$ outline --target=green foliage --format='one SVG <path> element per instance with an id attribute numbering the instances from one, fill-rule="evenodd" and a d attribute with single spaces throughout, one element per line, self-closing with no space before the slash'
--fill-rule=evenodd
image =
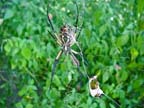
<path id="1" fill-rule="evenodd" d="M 60 60 L 60 62 L 57 67 L 53 82 L 51 91 L 49 92 L 48 90 L 50 83 L 52 65 L 57 54 L 60 48 L 49 34 L 47 30 L 51 28 L 47 24 L 47 18 L 46 9 L 49 4 L 49 10 L 52 17 L 52 21 L 57 32 L 58 33 L 61 26 L 66 23 L 73 25 L 76 19 L 76 8 L 74 3 L 69 0 L 53 1 L 55 0 L 35 0 L 31 1 L 25 0 L 6 0 L 8 1 L 1 0 L 0 5 L 0 93 L 0 107 L 3 108 L 73 108 L 117 108 L 117 106 L 110 100 L 104 96 L 100 98 L 93 98 L 89 95 L 88 84 L 86 77 L 81 78 L 84 83 L 80 84 L 79 74 L 75 66 L 70 62 L 69 57 L 63 56 Z M 83 31 L 82 29 L 81 35 L 78 40 L 82 48 L 85 57 L 88 64 L 86 68 L 90 76 L 97 75 L 101 87 L 105 94 L 109 96 L 120 104 L 121 108 L 143 108 L 144 96 L 144 42 L 144 5 L 143 0 L 131 0 L 126 2 L 125 0 L 77 0 L 80 15 L 79 20 L 79 27 L 84 21 Z M 81 70 L 84 74 L 84 71 L 81 64 Z M 77 50 L 74 46 L 75 51 Z M 80 57 L 79 59 L 81 63 Z"/>

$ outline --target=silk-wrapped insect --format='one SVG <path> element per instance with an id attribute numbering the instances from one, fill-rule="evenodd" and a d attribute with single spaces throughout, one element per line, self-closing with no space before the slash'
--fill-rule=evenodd
<path id="1" fill-rule="evenodd" d="M 104 94 L 102 90 L 100 89 L 98 79 L 97 81 L 97 76 L 93 76 L 93 77 L 89 79 L 89 88 L 91 96 L 96 97 L 98 97 Z"/>

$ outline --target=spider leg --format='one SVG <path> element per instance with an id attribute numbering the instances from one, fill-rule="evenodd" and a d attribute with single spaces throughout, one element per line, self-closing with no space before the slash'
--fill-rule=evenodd
<path id="1" fill-rule="evenodd" d="M 76 65 L 78 68 L 79 66 L 80 65 L 78 60 L 72 52 L 71 51 L 70 56 L 75 66 Z"/>
<path id="2" fill-rule="evenodd" d="M 79 11 L 78 6 L 76 1 L 75 3 L 77 12 L 75 25 L 76 28 L 75 33 L 77 32 L 78 28 L 79 16 Z M 79 37 L 83 26 L 83 22 L 80 28 L 79 32 L 77 36 L 77 40 Z"/>
<path id="3" fill-rule="evenodd" d="M 82 28 L 84 24 L 83 22 L 80 28 L 79 32 L 76 38 L 77 39 L 78 39 L 82 30 Z"/>
<path id="4" fill-rule="evenodd" d="M 79 52 L 76 51 L 72 49 L 71 50 L 74 54 L 78 54 L 79 56 Z"/>
<path id="5" fill-rule="evenodd" d="M 51 87 L 51 86 L 55 72 L 56 67 L 63 52 L 63 50 L 60 50 L 57 55 L 54 62 L 52 68 L 51 77 L 49 89 L 50 91 Z"/>
<path id="6" fill-rule="evenodd" d="M 49 16 L 48 6 L 47 9 L 47 20 L 48 18 L 47 22 L 50 26 L 53 31 L 54 33 L 55 31 L 55 30 L 51 20 Z"/>
<path id="7" fill-rule="evenodd" d="M 76 54 L 80 55 L 81 59 L 85 60 L 84 61 L 84 65 L 85 63 L 87 66 L 88 62 L 85 58 L 82 52 L 81 53 L 76 51 L 72 49 L 70 50 L 75 54 Z"/>
<path id="8" fill-rule="evenodd" d="M 89 78 L 88 74 L 86 70 L 85 63 L 86 62 L 84 58 L 81 47 L 80 46 L 78 42 L 76 42 L 77 47 L 79 48 L 80 52 L 79 52 L 82 59 L 83 65 L 84 70 L 88 79 L 89 79 Z M 76 51 L 75 50 L 75 52 L 76 52 Z M 86 64 L 87 64 L 88 63 L 86 63 Z"/>
<path id="9" fill-rule="evenodd" d="M 77 32 L 78 23 L 79 19 L 79 11 L 78 6 L 76 1 L 75 3 L 77 12 L 75 25 L 76 28 L 75 33 Z"/>
<path id="10" fill-rule="evenodd" d="M 51 38 L 54 38 L 56 41 L 58 38 L 56 34 L 56 31 L 55 30 L 52 22 L 49 15 L 48 6 L 47 7 L 47 22 L 48 26 L 50 26 L 53 32 L 52 34 L 48 29 L 49 34 L 53 37 Z"/>
<path id="11" fill-rule="evenodd" d="M 76 57 L 75 57 L 73 52 L 71 50 L 71 54 L 70 54 L 72 61 L 76 63 L 77 67 L 77 71 L 78 71 L 80 75 L 78 79 L 78 83 L 79 81 L 78 85 L 81 87 L 83 84 L 83 80 L 82 80 L 84 76 L 84 75 L 80 70 L 80 66 L 79 62 Z M 76 54 L 78 54 L 77 52 Z"/>
<path id="12" fill-rule="evenodd" d="M 70 56 L 73 62 L 77 67 L 78 72 L 80 73 L 80 74 L 81 79 L 83 75 L 81 71 L 80 70 L 80 65 L 78 60 L 72 52 L 71 50 L 70 52 Z"/>
<path id="13" fill-rule="evenodd" d="M 55 41 L 56 39 L 56 38 L 48 29 L 48 32 L 52 37 Z"/>
<path id="14" fill-rule="evenodd" d="M 78 42 L 76 42 L 77 47 L 79 48 L 80 52 L 79 52 L 83 60 L 84 57 L 83 56 L 82 50 Z M 75 50 L 75 52 L 76 52 L 76 51 Z"/>

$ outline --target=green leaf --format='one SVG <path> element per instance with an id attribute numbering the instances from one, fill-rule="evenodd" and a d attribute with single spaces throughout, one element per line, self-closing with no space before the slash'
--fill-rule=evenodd
<path id="1" fill-rule="evenodd" d="M 27 90 L 24 86 L 18 93 L 19 96 L 22 96 L 26 94 L 27 92 Z"/>
<path id="2" fill-rule="evenodd" d="M 134 90 L 135 89 L 137 89 L 141 87 L 144 81 L 142 80 L 144 79 L 136 79 L 133 83 Z"/>
<path id="3" fill-rule="evenodd" d="M 21 62 L 21 67 L 26 68 L 27 62 L 26 60 L 22 59 Z"/>
<path id="4" fill-rule="evenodd" d="M 131 59 L 132 61 L 136 59 L 139 54 L 139 53 L 135 48 L 131 48 L 130 52 L 131 50 Z"/>
<path id="5" fill-rule="evenodd" d="M 109 77 L 109 73 L 106 71 L 105 73 L 104 71 L 103 78 L 103 82 L 104 82 L 108 81 Z"/>
<path id="6" fill-rule="evenodd" d="M 33 90 L 37 90 L 37 87 L 33 85 L 29 85 L 28 88 L 33 91 Z"/>
<path id="7" fill-rule="evenodd" d="M 11 53 L 10 52 L 13 46 L 13 44 L 11 40 L 8 40 L 5 46 L 4 47 L 4 48 L 7 53 Z"/>
<path id="8" fill-rule="evenodd" d="M 123 46 L 128 43 L 129 37 L 128 35 L 124 35 L 119 37 L 118 37 L 116 41 L 117 46 L 119 47 Z"/>
<path id="9" fill-rule="evenodd" d="M 137 0 L 138 2 L 137 6 L 138 10 L 139 13 L 143 12 L 144 7 L 143 0 Z"/>
<path id="10" fill-rule="evenodd" d="M 128 76 L 128 72 L 124 71 L 121 73 L 121 77 L 122 81 L 123 81 L 127 80 Z"/>
<path id="11" fill-rule="evenodd" d="M 99 30 L 99 35 L 101 36 L 106 32 L 107 28 L 106 24 L 105 24 L 101 26 Z"/>
<path id="12" fill-rule="evenodd" d="M 136 42 L 137 46 L 137 47 L 141 56 L 142 55 L 144 54 L 144 36 L 139 35 L 137 38 L 137 44 Z"/>
<path id="13" fill-rule="evenodd" d="M 87 101 L 87 104 L 90 106 L 92 104 L 92 100 L 90 96 Z"/>
<path id="14" fill-rule="evenodd" d="M 12 59 L 10 60 L 11 66 L 12 67 L 10 68 L 15 69 L 17 65 L 16 64 L 14 60 Z"/>
<path id="15" fill-rule="evenodd" d="M 28 104 L 27 103 L 26 108 L 33 108 L 33 105 L 32 104 Z"/>
<path id="16" fill-rule="evenodd" d="M 100 102 L 100 108 L 106 108 L 106 106 L 104 100 L 101 99 Z"/>
<path id="17" fill-rule="evenodd" d="M 50 96 L 55 99 L 57 99 L 60 95 L 59 89 L 58 91 L 56 88 L 53 88 L 51 91 Z"/>
<path id="18" fill-rule="evenodd" d="M 29 84 L 32 85 L 34 84 L 34 80 L 32 78 L 30 81 L 29 79 Z"/>
<path id="19" fill-rule="evenodd" d="M 125 91 L 121 90 L 118 91 L 118 92 L 121 99 L 124 99 L 125 97 Z"/>
<path id="20" fill-rule="evenodd" d="M 4 17 L 4 19 L 9 19 L 13 17 L 14 13 L 15 12 L 10 9 L 8 9 L 5 14 Z"/>
<path id="21" fill-rule="evenodd" d="M 18 35 L 19 33 L 19 37 L 21 35 L 23 31 L 24 25 L 18 25 L 17 30 L 16 28 Z"/>
<path id="22" fill-rule="evenodd" d="M 115 106 L 113 104 L 109 103 L 110 107 L 111 108 L 115 108 Z"/>
<path id="23" fill-rule="evenodd" d="M 16 108 L 24 108 L 21 102 L 15 104 L 16 106 Z"/>
<path id="24" fill-rule="evenodd" d="M 61 86 L 61 82 L 58 76 L 56 75 L 55 74 L 54 79 L 53 81 L 56 86 L 59 87 Z"/>
<path id="25" fill-rule="evenodd" d="M 29 48 L 26 47 L 22 49 L 21 53 L 24 58 L 28 60 L 29 60 L 31 56 L 31 52 L 30 48 Z"/>

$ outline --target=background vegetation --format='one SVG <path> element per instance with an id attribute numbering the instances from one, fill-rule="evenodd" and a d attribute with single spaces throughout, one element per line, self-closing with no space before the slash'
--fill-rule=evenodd
<path id="1" fill-rule="evenodd" d="M 47 4 L 49 4 L 49 8 L 55 28 L 59 33 L 59 28 L 66 23 L 73 25 L 76 15 L 76 8 L 74 3 L 70 0 L 0 0 L 0 74 L 0 108 L 118 108 L 114 103 L 104 96 L 100 98 L 92 98 L 89 94 L 87 77 L 83 77 L 83 83 L 80 84 L 79 74 L 67 56 L 62 56 L 60 62 L 57 67 L 51 91 L 49 94 L 48 90 L 50 82 L 52 64 L 60 48 L 48 33 L 49 26 L 47 26 L 46 11 Z M 86 66 L 89 76 L 98 75 L 98 79 L 101 87 L 105 94 L 111 97 L 121 105 L 121 108 L 144 108 L 144 34 L 144 4 L 143 0 L 77 0 L 80 14 L 80 20 L 79 25 L 81 25 L 83 20 L 84 24 L 79 40 L 78 40 L 83 50 L 84 55 L 87 60 L 87 66 Z M 80 70 L 84 73 L 82 66 Z M 78 51 L 78 49 L 74 47 L 74 49 Z M 81 61 L 80 56 L 79 59 Z"/>

